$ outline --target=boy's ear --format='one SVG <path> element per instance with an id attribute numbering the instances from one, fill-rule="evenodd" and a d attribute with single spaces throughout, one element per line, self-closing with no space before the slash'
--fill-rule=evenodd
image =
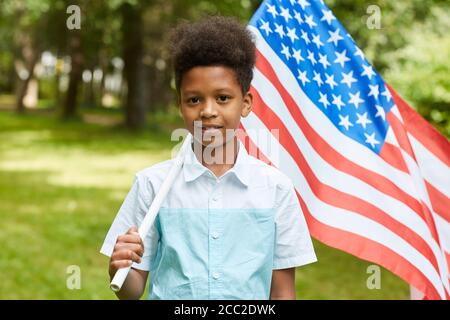
<path id="1" fill-rule="evenodd" d="M 243 104 L 241 112 L 241 116 L 243 117 L 247 117 L 250 112 L 251 112 L 253 103 L 253 96 L 251 92 L 249 92 L 251 91 L 247 92 L 243 98 Z"/>

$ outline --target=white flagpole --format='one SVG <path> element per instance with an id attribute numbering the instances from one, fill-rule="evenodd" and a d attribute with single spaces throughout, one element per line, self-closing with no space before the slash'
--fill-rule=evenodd
<path id="1" fill-rule="evenodd" d="M 167 176 L 163 182 L 152 203 L 139 228 L 138 232 L 141 238 L 144 239 L 153 224 L 159 210 L 168 192 L 171 188 L 175 179 L 181 170 L 183 163 L 184 155 L 189 145 L 190 147 L 192 140 L 192 136 L 189 132 L 181 147 Z M 109 287 L 115 292 L 119 292 L 131 268 L 131 266 L 119 269 L 114 276 Z"/>

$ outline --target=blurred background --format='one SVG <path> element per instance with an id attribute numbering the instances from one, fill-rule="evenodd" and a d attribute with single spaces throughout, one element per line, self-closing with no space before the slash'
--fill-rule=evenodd
<path id="1" fill-rule="evenodd" d="M 169 141 L 172 130 L 183 126 L 175 101 L 174 81 L 171 72 L 167 42 L 170 28 L 183 20 L 196 20 L 208 14 L 219 14 L 237 17 L 245 25 L 262 1 L 253 0 L 0 0 L 0 284 L 0 299 L 114 299 L 115 295 L 109 290 L 108 259 L 98 253 L 108 229 L 130 187 L 136 172 L 155 163 L 169 158 L 174 142 Z M 324 0 L 385 80 L 443 134 L 450 138 L 450 3 L 445 0 Z M 297 299 L 409 299 L 409 286 L 387 270 L 381 269 L 381 288 L 369 289 L 367 285 L 371 263 L 357 259 L 347 254 L 315 242 L 319 262 L 297 270 Z M 370 5 L 378 5 L 381 15 L 381 29 L 369 29 L 366 24 L 369 15 L 367 10 Z"/>

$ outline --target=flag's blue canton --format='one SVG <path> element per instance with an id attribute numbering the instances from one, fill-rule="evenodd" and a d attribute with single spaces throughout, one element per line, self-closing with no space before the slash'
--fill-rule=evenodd
<path id="1" fill-rule="evenodd" d="M 386 114 L 394 105 L 392 98 L 383 80 L 367 61 L 362 52 L 332 13 L 322 1 L 312 0 L 270 0 L 264 2 L 252 18 L 250 25 L 256 27 L 270 46 L 295 75 L 300 86 L 306 94 L 323 112 L 341 132 L 377 153 L 381 150 L 389 125 L 386 119 Z"/>

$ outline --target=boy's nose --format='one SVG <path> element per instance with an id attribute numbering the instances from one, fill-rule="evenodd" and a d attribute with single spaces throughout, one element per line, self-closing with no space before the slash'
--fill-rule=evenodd
<path id="1" fill-rule="evenodd" d="M 217 110 L 215 105 L 215 101 L 214 101 L 209 100 L 205 101 L 204 107 L 202 109 L 200 113 L 200 116 L 205 118 L 209 118 L 217 116 Z"/>

